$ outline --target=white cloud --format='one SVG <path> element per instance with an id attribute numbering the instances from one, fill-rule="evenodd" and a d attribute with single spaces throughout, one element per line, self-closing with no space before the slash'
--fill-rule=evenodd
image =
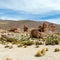
<path id="1" fill-rule="evenodd" d="M 46 21 L 58 24 L 60 24 L 60 18 L 56 18 L 58 19 L 50 19 L 46 20 Z"/>
<path id="2" fill-rule="evenodd" d="M 22 17 L 18 18 L 8 17 L 6 16 L 2 16 L 4 17 L 0 17 L 0 19 L 5 20 L 16 20 L 14 21 L 21 20 L 30 20 L 28 18 L 24 18 Z M 37 20 L 40 21 L 46 21 L 57 24 L 60 24 L 60 18 L 56 18 L 58 19 L 54 19 L 42 20 Z M 34 21 L 36 20 L 34 19 L 33 19 Z M 31 18 L 31 20 L 32 20 L 32 19 Z"/>
<path id="3" fill-rule="evenodd" d="M 0 7 L 13 9 L 16 10 L 22 10 L 26 12 L 33 13 L 44 13 L 54 10 L 60 10 L 60 0 L 8 0 L 10 1 L 6 0 L 6 2 L 3 0 L 0 2 Z"/>
<path id="4" fill-rule="evenodd" d="M 20 20 L 24 19 L 22 20 L 27 19 L 34 19 L 35 21 L 34 17 L 35 19 L 35 16 L 32 17 L 31 15 L 28 15 L 29 13 L 34 15 L 35 13 L 38 17 L 39 14 L 41 18 L 41 16 L 45 17 L 45 15 L 50 16 L 50 15 L 54 17 L 54 15 L 56 15 L 57 14 L 58 16 L 58 13 L 57 12 L 55 13 L 55 11 L 57 11 L 60 12 L 60 0 L 0 0 L 0 8 L 5 8 L 19 11 L 21 12 L 22 11 L 24 12 L 22 13 L 27 12 L 27 16 L 25 13 L 26 16 L 25 17 L 23 16 L 18 17 L 14 16 L 16 17 L 4 16 L 0 16 L 0 19 L 7 19 L 12 20 L 10 19 L 17 20 L 22 19 Z M 60 24 L 60 18 L 59 17 L 57 18 L 45 20 L 43 21 L 47 21 Z M 4 14 L 2 13 L 0 13 L 0 14 Z M 50 13 L 51 12 L 53 13 Z M 60 14 L 60 13 L 59 12 L 59 14 Z M 39 20 L 39 19 L 38 18 L 38 20 Z"/>
<path id="5" fill-rule="evenodd" d="M 25 18 L 21 17 L 16 17 L 4 16 L 0 16 L 0 19 L 5 20 L 13 20 L 17 21 L 18 20 L 26 20 L 28 18 L 23 17 Z"/>

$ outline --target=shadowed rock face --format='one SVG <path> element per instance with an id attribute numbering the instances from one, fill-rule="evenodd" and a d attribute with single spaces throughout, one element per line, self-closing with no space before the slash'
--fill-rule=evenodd
<path id="1" fill-rule="evenodd" d="M 8 31 L 11 32 L 19 33 L 20 31 L 20 29 L 18 28 L 12 28 Z"/>
<path id="2" fill-rule="evenodd" d="M 11 20 L 0 20 L 0 29 L 6 30 L 16 27 L 17 29 L 17 27 L 21 29 L 22 32 L 23 30 L 24 25 L 28 25 L 28 27 L 29 29 L 34 28 L 36 28 L 44 23 L 50 24 L 50 22 L 44 21 L 38 21 L 26 20 L 13 21 Z M 58 32 L 60 32 L 60 23 L 59 25 L 57 24 L 53 24 L 55 25 L 57 29 L 55 30 Z"/>
<path id="3" fill-rule="evenodd" d="M 53 23 L 47 24 L 49 23 L 43 23 L 43 25 L 38 27 L 40 32 L 44 32 L 51 31 L 55 31 L 56 27 Z"/>
<path id="4" fill-rule="evenodd" d="M 47 32 L 51 31 L 53 34 L 52 30 L 53 32 L 55 30 L 55 26 L 56 25 L 52 24 L 43 23 L 42 26 L 39 26 L 38 29 L 35 29 L 31 30 L 31 36 L 37 38 L 42 38 L 48 35 Z"/>
<path id="5" fill-rule="evenodd" d="M 39 26 L 38 29 L 39 32 L 43 32 L 43 27 L 41 26 Z"/>
<path id="6" fill-rule="evenodd" d="M 24 32 L 28 32 L 28 27 L 24 25 Z"/>
<path id="7" fill-rule="evenodd" d="M 39 32 L 38 29 L 35 29 L 31 30 L 31 35 L 30 33 L 31 37 L 38 38 L 42 38 L 48 35 L 44 32 Z"/>
<path id="8" fill-rule="evenodd" d="M 52 23 L 50 23 L 49 26 L 49 30 L 53 32 L 54 31 L 56 30 L 56 26 Z"/>
<path id="9" fill-rule="evenodd" d="M 37 29 L 41 32 L 44 32 L 48 30 L 48 24 L 47 23 L 43 23 L 43 25 L 38 27 L 40 29 Z"/>
<path id="10" fill-rule="evenodd" d="M 49 27 L 47 23 L 43 23 L 43 26 L 42 26 L 44 30 L 44 32 L 48 31 L 49 29 Z"/>
<path id="11" fill-rule="evenodd" d="M 31 29 L 31 37 L 40 38 L 40 33 L 37 29 L 33 29 L 32 31 Z"/>

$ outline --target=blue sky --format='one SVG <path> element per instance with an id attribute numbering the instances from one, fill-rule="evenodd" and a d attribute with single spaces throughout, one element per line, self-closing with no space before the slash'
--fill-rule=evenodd
<path id="1" fill-rule="evenodd" d="M 60 24 L 60 0 L 0 0 L 0 19 L 2 19 L 7 20 L 5 19 L 10 20 L 29 20 L 42 21 L 47 21 L 52 22 L 58 24 Z"/>

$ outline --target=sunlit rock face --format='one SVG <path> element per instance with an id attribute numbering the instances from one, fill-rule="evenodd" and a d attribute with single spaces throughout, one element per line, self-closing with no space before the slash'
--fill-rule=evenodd
<path id="1" fill-rule="evenodd" d="M 49 23 L 43 23 L 42 25 L 38 26 L 39 27 L 31 30 L 31 35 L 32 37 L 41 38 L 45 37 L 51 32 L 53 35 L 53 31 L 54 32 L 56 28 L 54 24 L 53 23 L 47 24 Z"/>
<path id="2" fill-rule="evenodd" d="M 8 31 L 11 32 L 19 33 L 20 32 L 20 28 L 12 28 Z"/>

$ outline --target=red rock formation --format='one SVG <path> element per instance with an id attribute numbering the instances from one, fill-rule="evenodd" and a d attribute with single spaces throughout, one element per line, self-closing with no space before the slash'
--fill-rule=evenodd
<path id="1" fill-rule="evenodd" d="M 42 38 L 46 36 L 48 35 L 46 34 L 50 31 L 54 31 L 55 29 L 55 25 L 51 23 L 50 24 L 46 23 L 43 23 L 43 25 L 38 27 L 38 29 L 35 29 L 31 30 L 31 36 L 34 37 L 38 38 Z"/>
<path id="2" fill-rule="evenodd" d="M 49 30 L 53 32 L 54 30 L 55 32 L 56 26 L 52 23 L 50 23 L 49 26 Z"/>
<path id="3" fill-rule="evenodd" d="M 47 23 L 43 23 L 43 25 L 38 27 L 38 28 L 40 32 L 44 32 L 48 30 L 48 24 Z"/>
<path id="4" fill-rule="evenodd" d="M 38 31 L 41 32 L 42 32 L 42 28 L 43 30 L 42 26 L 38 26 Z"/>
<path id="5" fill-rule="evenodd" d="M 33 29 L 32 31 L 31 29 L 31 37 L 40 38 L 40 33 L 37 29 Z"/>
<path id="6" fill-rule="evenodd" d="M 28 32 L 28 27 L 24 25 L 24 32 Z"/>
<path id="7" fill-rule="evenodd" d="M 32 29 L 31 31 L 31 35 L 30 33 L 31 37 L 39 38 L 42 38 L 46 36 L 46 33 L 44 32 L 39 32 L 38 29 Z"/>
<path id="8" fill-rule="evenodd" d="M 18 33 L 20 32 L 20 28 L 13 28 L 9 30 L 9 32 L 13 32 Z"/>
<path id="9" fill-rule="evenodd" d="M 49 31 L 48 30 L 48 24 L 47 23 L 43 23 L 42 28 L 43 26 L 43 32 Z"/>

